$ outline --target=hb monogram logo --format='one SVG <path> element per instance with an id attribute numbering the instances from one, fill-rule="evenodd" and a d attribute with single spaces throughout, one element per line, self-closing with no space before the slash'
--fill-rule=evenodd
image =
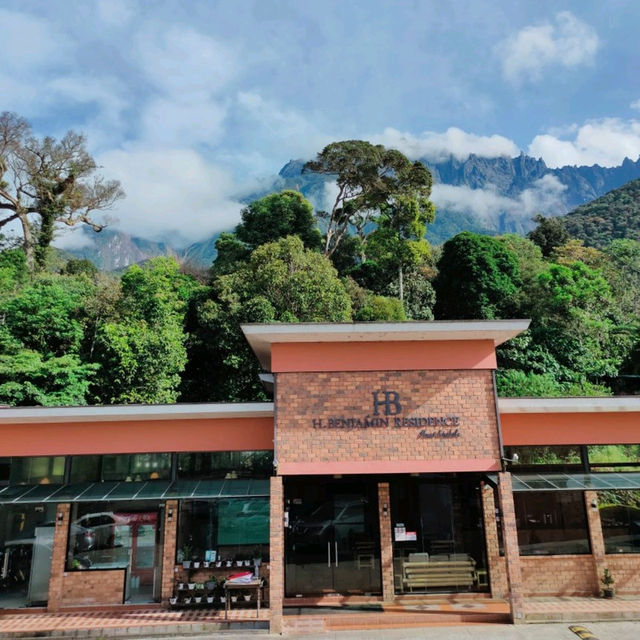
<path id="1" fill-rule="evenodd" d="M 402 412 L 402 406 L 399 400 L 399 394 L 394 391 L 375 391 L 371 394 L 373 395 L 374 416 L 380 415 L 379 409 L 384 406 L 384 415 L 389 416 L 396 415 Z"/>

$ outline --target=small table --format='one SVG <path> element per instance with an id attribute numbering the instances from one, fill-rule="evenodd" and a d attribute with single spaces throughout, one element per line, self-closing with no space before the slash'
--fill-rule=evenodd
<path id="1" fill-rule="evenodd" d="M 261 590 L 263 583 L 262 579 L 256 579 L 249 582 L 242 583 L 238 583 L 227 581 L 224 582 L 225 600 L 225 619 L 227 619 L 230 608 L 231 601 L 230 596 L 230 591 L 245 590 L 256 590 L 257 612 L 256 617 L 259 617 L 260 606 L 261 602 Z"/>

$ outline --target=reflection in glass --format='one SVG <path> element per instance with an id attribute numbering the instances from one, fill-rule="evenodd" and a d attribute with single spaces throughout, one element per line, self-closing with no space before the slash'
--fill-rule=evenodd
<path id="1" fill-rule="evenodd" d="M 273 451 L 221 451 L 217 452 L 189 453 L 178 453 L 178 477 L 188 479 L 197 478 L 226 479 L 243 478 L 266 478 L 271 476 L 273 472 Z"/>
<path id="2" fill-rule="evenodd" d="M 600 491 L 598 495 L 598 503 L 606 554 L 635 553 L 640 553 L 640 491 Z"/>
<path id="3" fill-rule="evenodd" d="M 164 479 L 169 479 L 171 475 L 171 453 L 146 453 L 144 454 L 112 455 L 104 455 L 102 462 L 103 468 L 102 473 L 104 481 L 134 481 Z"/>
<path id="4" fill-rule="evenodd" d="M 590 553 L 590 548 L 583 492 L 549 491 L 547 492 L 523 492 L 514 494 L 515 511 L 519 545 L 521 555 L 543 555 L 586 554 Z"/>
<path id="5" fill-rule="evenodd" d="M 10 474 L 10 484 L 62 484 L 64 477 L 65 460 L 64 456 L 47 457 L 36 457 L 12 458 Z"/>

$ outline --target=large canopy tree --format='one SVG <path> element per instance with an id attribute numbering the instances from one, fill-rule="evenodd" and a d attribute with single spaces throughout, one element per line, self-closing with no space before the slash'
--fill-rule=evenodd
<path id="1" fill-rule="evenodd" d="M 317 156 L 315 160 L 306 163 L 303 170 L 336 177 L 337 191 L 331 210 L 322 214 L 326 224 L 325 255 L 332 256 L 352 228 L 360 238 L 362 262 L 366 259 L 366 238 L 376 227 L 372 223 L 383 210 L 390 217 L 398 216 L 404 219 L 396 224 L 389 221 L 388 226 L 401 234 L 413 232 L 415 218 L 421 224 L 434 221 L 435 210 L 429 199 L 433 180 L 428 169 L 421 162 L 412 162 L 399 151 L 359 140 L 349 140 L 329 144 Z"/>
<path id="2" fill-rule="evenodd" d="M 117 181 L 107 180 L 97 173 L 97 164 L 86 149 L 85 137 L 70 130 L 59 142 L 49 136 L 39 139 L 34 136 L 27 121 L 11 112 L 2 112 L 0 116 L 0 229 L 12 222 L 20 223 L 24 249 L 29 269 L 42 268 L 45 262 L 47 250 L 53 239 L 55 224 L 74 226 L 81 223 L 89 226 L 95 231 L 100 231 L 105 225 L 92 217 L 94 212 L 106 209 L 125 195 Z"/>

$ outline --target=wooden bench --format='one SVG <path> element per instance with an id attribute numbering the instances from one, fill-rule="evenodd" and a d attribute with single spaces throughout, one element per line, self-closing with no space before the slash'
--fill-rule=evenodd
<path id="1" fill-rule="evenodd" d="M 431 587 L 473 587 L 477 582 L 476 562 L 471 558 L 464 559 L 430 560 L 426 562 L 403 561 L 403 587 L 411 592 L 414 588 L 427 589 Z"/>

